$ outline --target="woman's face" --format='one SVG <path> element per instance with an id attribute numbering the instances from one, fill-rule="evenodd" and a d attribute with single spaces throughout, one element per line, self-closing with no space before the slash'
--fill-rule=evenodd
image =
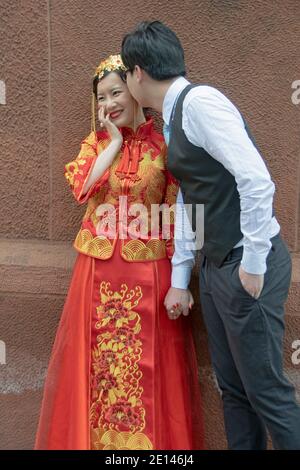
<path id="1" fill-rule="evenodd" d="M 105 113 L 109 113 L 111 121 L 118 127 L 133 127 L 134 121 L 134 112 L 135 102 L 133 98 L 130 94 L 126 84 L 117 73 L 111 72 L 98 82 L 97 89 L 97 105 L 98 111 L 101 107 L 105 107 Z"/>

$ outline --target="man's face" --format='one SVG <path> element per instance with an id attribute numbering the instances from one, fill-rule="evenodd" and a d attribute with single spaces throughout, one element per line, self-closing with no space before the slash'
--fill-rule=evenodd
<path id="1" fill-rule="evenodd" d="M 141 82 L 138 78 L 138 71 L 136 70 L 131 71 L 133 72 L 129 71 L 126 74 L 126 80 L 128 88 L 130 93 L 142 108 L 146 106 L 145 101 L 143 94 L 143 86 Z"/>

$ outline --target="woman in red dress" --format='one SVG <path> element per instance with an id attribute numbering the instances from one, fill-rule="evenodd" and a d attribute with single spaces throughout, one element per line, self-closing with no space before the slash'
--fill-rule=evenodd
<path id="1" fill-rule="evenodd" d="M 65 176 L 78 204 L 88 203 L 86 212 L 73 246 L 78 252 L 68 293 L 59 325 L 49 364 L 35 445 L 35 449 L 189 449 L 203 449 L 203 433 L 196 358 L 192 335 L 190 318 L 182 316 L 175 320 L 168 317 L 163 301 L 170 285 L 171 271 L 170 259 L 173 253 L 173 230 L 172 211 L 169 237 L 165 238 L 162 221 L 153 236 L 151 208 L 162 204 L 169 209 L 176 201 L 178 185 L 166 169 L 166 148 L 162 135 L 154 131 L 152 119 L 145 119 L 143 112 L 131 96 L 126 85 L 126 72 L 120 56 L 116 55 L 102 61 L 96 70 L 93 83 L 93 130 L 82 142 L 80 152 L 75 160 L 65 165 Z M 94 101 L 96 97 L 98 105 L 98 115 L 102 128 L 99 132 L 95 130 Z M 142 220 L 136 217 L 137 212 L 143 212 Z M 141 236 L 141 224 L 144 229 Z"/>

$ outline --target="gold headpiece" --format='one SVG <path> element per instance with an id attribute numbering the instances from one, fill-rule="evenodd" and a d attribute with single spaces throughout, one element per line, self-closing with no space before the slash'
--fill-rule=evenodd
<path id="1" fill-rule="evenodd" d="M 93 80 L 97 77 L 100 81 L 106 72 L 121 71 L 126 71 L 127 69 L 123 63 L 120 54 L 111 55 L 106 59 L 100 62 L 100 63 L 96 69 Z M 95 96 L 92 91 L 92 115 L 91 130 L 96 132 L 95 115 Z"/>
<path id="2" fill-rule="evenodd" d="M 117 70 L 125 71 L 127 70 L 125 66 L 122 61 L 120 53 L 116 55 L 112 55 L 107 58 L 100 63 L 95 72 L 94 77 L 98 76 L 99 81 L 103 76 L 105 72 L 111 72 Z"/>

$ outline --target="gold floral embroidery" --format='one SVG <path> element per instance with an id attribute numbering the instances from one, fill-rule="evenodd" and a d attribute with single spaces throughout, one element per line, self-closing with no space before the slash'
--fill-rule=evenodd
<path id="1" fill-rule="evenodd" d="M 153 449 L 153 445 L 149 439 L 146 435 L 142 433 L 138 433 L 132 434 L 127 432 L 123 432 L 109 431 L 103 432 L 98 428 L 92 430 L 91 437 L 92 435 L 92 441 L 94 445 L 94 450 L 149 450 Z"/>
<path id="2" fill-rule="evenodd" d="M 113 250 L 113 245 L 111 241 L 107 237 L 103 236 L 99 236 L 93 237 L 91 233 L 88 229 L 81 229 L 78 233 L 74 242 L 74 247 L 78 249 L 80 252 L 99 258 L 104 259 L 108 259 L 112 256 Z"/>
<path id="3" fill-rule="evenodd" d="M 99 331 L 97 338 L 97 345 L 92 349 L 91 393 L 92 402 L 90 411 L 91 433 L 91 445 L 93 449 L 112 449 L 137 448 L 150 449 L 152 445 L 147 436 L 142 433 L 145 427 L 145 410 L 142 399 L 143 388 L 140 383 L 143 374 L 140 369 L 139 364 L 142 352 L 142 343 L 138 336 L 141 329 L 141 318 L 135 309 L 143 296 L 140 285 L 130 290 L 126 284 L 122 284 L 120 292 L 110 290 L 110 283 L 103 281 L 100 285 L 100 296 L 101 302 L 97 309 L 97 318 L 96 327 Z"/>
<path id="4" fill-rule="evenodd" d="M 159 259 L 166 258 L 167 254 L 166 245 L 166 240 L 152 239 L 146 242 L 139 240 L 124 240 L 121 250 L 122 258 L 129 262 L 138 261 L 156 260 Z M 87 229 L 81 229 L 78 233 L 74 242 L 74 247 L 82 253 L 104 260 L 109 259 L 113 253 L 114 242 L 117 240 L 112 240 L 104 236 L 99 236 L 93 237 L 91 232 Z"/>
<path id="5" fill-rule="evenodd" d="M 72 188 L 74 185 L 75 177 L 79 172 L 78 164 L 75 160 L 74 162 L 71 162 L 65 165 L 65 177 L 68 182 L 71 186 Z"/>
<path id="6" fill-rule="evenodd" d="M 169 205 L 171 208 L 176 202 L 176 200 L 178 192 L 178 185 L 174 183 L 171 183 L 167 185 L 167 186 L 165 198 L 165 203 Z M 171 210 L 170 213 L 170 223 L 173 224 L 174 224 L 175 218 L 175 211 Z"/>
<path id="7" fill-rule="evenodd" d="M 166 249 L 164 240 L 154 239 L 150 239 L 146 244 L 140 240 L 131 240 L 122 246 L 122 257 L 129 261 L 141 261 L 157 259 L 164 258 L 166 257 Z"/>

